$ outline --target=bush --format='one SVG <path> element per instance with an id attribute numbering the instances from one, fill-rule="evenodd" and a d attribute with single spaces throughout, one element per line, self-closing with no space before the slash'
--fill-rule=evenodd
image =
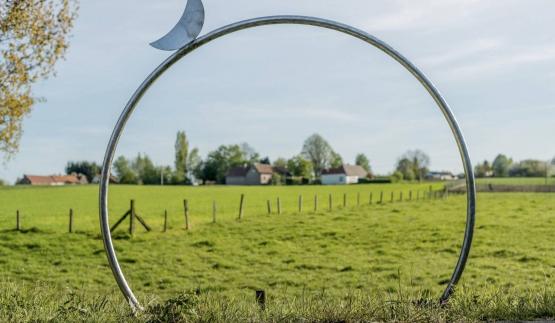
<path id="1" fill-rule="evenodd" d="M 271 184 L 274 185 L 282 185 L 282 176 L 280 174 L 274 173 L 273 174 L 271 180 Z"/>
<path id="2" fill-rule="evenodd" d="M 286 179 L 286 184 L 289 185 L 305 185 L 310 183 L 309 179 L 304 177 L 291 177 Z"/>
<path id="3" fill-rule="evenodd" d="M 376 177 L 371 179 L 367 178 L 359 178 L 358 184 L 387 184 L 392 183 L 392 181 L 390 177 Z"/>
<path id="4" fill-rule="evenodd" d="M 402 173 L 399 171 L 395 171 L 391 176 L 391 182 L 393 183 L 397 183 L 402 181 L 404 177 L 403 178 L 403 173 Z"/>

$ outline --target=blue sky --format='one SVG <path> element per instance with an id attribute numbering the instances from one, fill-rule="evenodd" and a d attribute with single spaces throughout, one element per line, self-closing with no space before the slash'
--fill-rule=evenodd
<path id="1" fill-rule="evenodd" d="M 203 155 L 223 144 L 247 142 L 269 158 L 289 157 L 300 152 L 303 140 L 314 132 L 321 133 L 346 160 L 352 162 L 357 152 L 367 153 L 376 172 L 389 173 L 399 156 L 408 149 L 422 149 L 430 155 L 433 169 L 460 172 L 462 168 L 450 131 L 435 105 L 412 76 L 383 54 L 359 41 L 330 31 L 300 26 L 273 26 L 240 32 L 210 44 L 182 60 L 160 80 L 145 97 L 129 124 L 117 152 L 131 157 L 140 152 L 148 153 L 157 164 L 172 164 L 175 132 L 185 129 L 193 146 L 199 147 Z M 383 39 L 410 59 L 430 77 L 450 103 L 467 139 L 474 163 L 503 152 L 516 159 L 533 158 L 548 159 L 554 156 L 555 120 L 555 4 L 552 0 L 508 1 L 443 0 L 405 1 L 282 1 L 225 1 L 205 0 L 206 21 L 203 33 L 237 20 L 276 14 L 295 14 L 317 16 L 350 24 Z M 76 23 L 67 58 L 58 65 L 56 77 L 36 85 L 34 93 L 45 98 L 25 121 L 20 153 L 0 168 L 0 178 L 12 181 L 23 174 L 60 174 L 68 160 L 101 160 L 113 126 L 123 107 L 137 86 L 169 53 L 156 50 L 147 45 L 173 27 L 185 5 L 185 0 L 149 1 L 113 0 L 81 1 L 80 16 Z"/>

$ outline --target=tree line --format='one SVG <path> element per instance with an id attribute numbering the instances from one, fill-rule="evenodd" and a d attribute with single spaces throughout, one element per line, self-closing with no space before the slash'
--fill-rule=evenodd
<path id="1" fill-rule="evenodd" d="M 543 161 L 535 159 L 528 159 L 517 162 L 513 161 L 513 159 L 503 154 L 498 154 L 492 162 L 486 160 L 476 165 L 475 170 L 476 177 L 545 177 L 554 176 L 553 171 L 555 168 L 555 157 L 549 161 Z"/>
<path id="2" fill-rule="evenodd" d="M 300 183 L 313 181 L 319 178 L 325 169 L 340 167 L 344 162 L 342 156 L 334 150 L 328 141 L 318 134 L 311 135 L 304 142 L 300 153 L 289 158 L 279 157 L 272 162 L 269 157 L 263 157 L 251 146 L 247 143 L 226 145 L 221 145 L 216 149 L 208 153 L 203 160 L 197 147 L 191 149 L 186 133 L 179 130 L 176 136 L 175 147 L 174 165 L 157 166 L 147 154 L 140 153 L 132 159 L 121 155 L 113 162 L 113 171 L 120 184 L 171 185 L 184 185 L 198 183 L 207 183 L 224 184 L 226 175 L 231 168 L 238 167 L 248 167 L 258 163 L 270 165 L 285 170 L 293 177 L 299 179 Z M 100 166 L 93 162 L 69 162 L 66 167 L 66 174 L 77 173 L 85 175 L 91 183 L 100 171 Z M 364 154 L 360 152 L 355 159 L 355 163 L 371 173 L 370 159 Z M 275 173 L 272 182 L 277 184 L 284 183 L 286 179 Z"/>

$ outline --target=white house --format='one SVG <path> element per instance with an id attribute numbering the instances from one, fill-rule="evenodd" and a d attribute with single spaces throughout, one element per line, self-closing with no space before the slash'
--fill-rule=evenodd
<path id="1" fill-rule="evenodd" d="M 427 174 L 426 177 L 427 180 L 444 181 L 456 180 L 458 178 L 450 172 L 445 171 L 439 172 L 432 171 Z"/>
<path id="2" fill-rule="evenodd" d="M 353 184 L 359 183 L 359 178 L 364 178 L 368 176 L 368 172 L 365 171 L 361 166 L 345 164 L 337 168 L 327 169 L 323 171 L 321 177 L 321 181 L 323 185 Z"/>

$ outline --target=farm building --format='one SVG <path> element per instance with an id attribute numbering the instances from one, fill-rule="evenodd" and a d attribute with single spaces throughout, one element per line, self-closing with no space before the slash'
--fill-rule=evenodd
<path id="1" fill-rule="evenodd" d="M 321 177 L 321 181 L 323 185 L 353 184 L 358 183 L 360 178 L 365 178 L 368 176 L 368 172 L 361 167 L 362 166 L 345 164 L 341 166 L 336 168 L 327 169 L 323 171 Z"/>
<path id="2" fill-rule="evenodd" d="M 271 184 L 273 174 L 276 173 L 286 177 L 288 173 L 286 169 L 278 168 L 265 164 L 256 163 L 251 166 L 241 166 L 230 169 L 226 175 L 226 185 L 267 185 Z"/>
<path id="3" fill-rule="evenodd" d="M 20 185 L 49 186 L 73 185 L 84 184 L 89 184 L 85 175 L 79 174 L 72 174 L 70 175 L 56 175 L 44 176 L 30 175 L 26 175 L 17 183 Z"/>
<path id="4" fill-rule="evenodd" d="M 442 171 L 444 172 L 429 172 L 425 177 L 427 180 L 444 181 L 452 180 L 456 180 L 457 178 L 455 175 L 450 172 Z"/>

